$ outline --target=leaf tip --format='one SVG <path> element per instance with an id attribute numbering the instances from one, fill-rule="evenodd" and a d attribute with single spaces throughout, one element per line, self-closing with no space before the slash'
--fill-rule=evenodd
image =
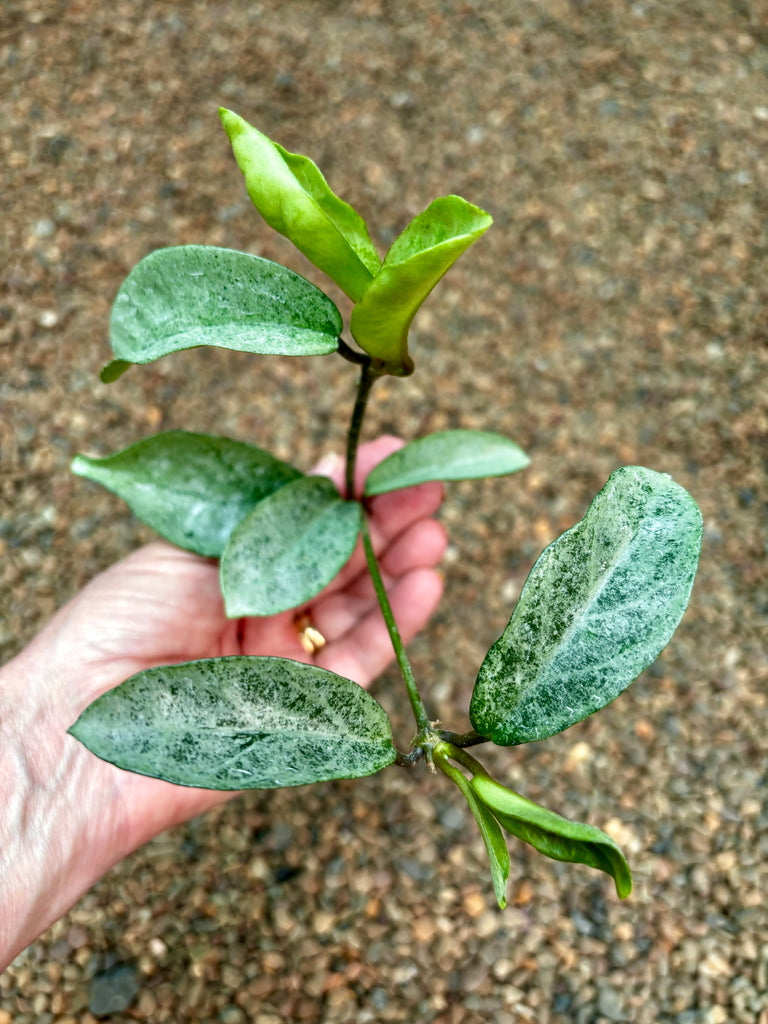
<path id="1" fill-rule="evenodd" d="M 112 383 L 125 373 L 133 364 L 131 361 L 122 359 L 114 359 L 100 370 L 100 379 L 104 384 Z"/>
<path id="2" fill-rule="evenodd" d="M 77 475 L 83 476 L 87 476 L 91 460 L 90 458 L 79 453 L 70 461 L 70 471 Z"/>
<path id="3" fill-rule="evenodd" d="M 78 726 L 81 724 L 82 715 L 66 729 L 66 734 L 71 736 L 80 743 L 84 743 L 79 733 Z"/>
<path id="4" fill-rule="evenodd" d="M 238 130 L 242 130 L 243 120 L 238 114 L 222 106 L 218 110 L 219 117 L 224 128 L 231 140 L 234 134 L 238 134 Z"/>
<path id="5" fill-rule="evenodd" d="M 633 882 L 631 872 L 625 860 L 622 866 L 622 870 L 618 871 L 614 876 L 614 880 L 617 894 L 621 900 L 627 899 L 631 895 L 633 888 Z"/>

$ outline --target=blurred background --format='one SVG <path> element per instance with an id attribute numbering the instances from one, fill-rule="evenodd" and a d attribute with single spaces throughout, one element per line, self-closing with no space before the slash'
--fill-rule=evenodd
<path id="1" fill-rule="evenodd" d="M 209 350 L 182 353 L 102 385 L 111 301 L 132 265 L 155 247 L 188 243 L 224 245 L 283 261 L 328 290 L 346 313 L 344 298 L 254 212 L 215 111 L 227 105 L 288 148 L 312 156 L 336 191 L 362 213 L 382 254 L 406 223 L 438 194 L 457 193 L 491 212 L 496 224 L 435 290 L 411 331 L 416 374 L 378 386 L 365 433 L 412 436 L 453 426 L 508 433 L 531 454 L 531 468 L 508 479 L 450 486 L 442 516 L 451 536 L 444 601 L 432 626 L 412 647 L 414 666 L 436 714 L 460 730 L 479 663 L 507 621 L 530 566 L 544 545 L 577 520 L 616 465 L 637 463 L 672 474 L 699 502 L 706 520 L 702 562 L 688 614 L 660 661 L 607 710 L 549 741 L 481 754 L 501 780 L 569 817 L 600 825 L 623 845 L 635 873 L 635 893 L 621 904 L 607 876 L 545 859 L 513 840 L 508 910 L 496 909 L 481 840 L 459 794 L 443 778 L 391 769 L 370 780 L 251 795 L 159 838 L 113 871 L 0 978 L 0 1022 L 186 1021 L 429 1022 L 768 1023 L 768 882 L 766 582 L 768 23 L 764 5 L 736 0 L 572 0 L 393 0 L 221 2 L 4 0 L 0 14 L 0 134 L 3 216 L 0 309 L 0 644 L 7 659 L 90 577 L 151 537 L 119 500 L 68 472 L 74 453 L 108 454 L 162 428 L 208 431 L 251 441 L 304 468 L 342 444 L 355 384 L 355 370 L 340 359 L 288 360 Z M 393 715 L 401 747 L 413 731 L 394 672 L 373 689 Z"/>

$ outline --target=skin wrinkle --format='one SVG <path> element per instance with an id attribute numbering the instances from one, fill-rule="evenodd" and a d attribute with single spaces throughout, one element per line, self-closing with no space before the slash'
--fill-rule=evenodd
<path id="1" fill-rule="evenodd" d="M 59 904 L 64 911 L 71 902 L 69 893 L 78 894 L 80 872 L 78 861 L 91 846 L 90 838 L 105 825 L 91 820 L 92 801 L 88 799 L 90 776 L 84 756 L 70 737 L 62 735 L 59 740 L 55 724 L 62 711 L 49 694 L 68 692 L 68 679 L 54 664 L 43 693 L 32 675 L 26 677 L 23 654 L 3 669 L 3 685 L 11 711 L 2 715 L 5 735 L 17 738 L 17 742 L 5 748 L 3 777 L 6 803 L 0 824 L 0 882 L 4 897 L 3 917 L 9 931 L 0 931 L 0 948 L 10 946 L 12 934 L 35 938 L 34 922 L 48 911 L 48 888 L 52 879 L 60 896 Z M 67 820 L 56 825 L 62 813 L 62 793 L 68 790 L 79 794 L 78 800 L 66 804 Z M 17 692 L 31 682 L 40 695 L 37 702 L 21 700 Z M 35 708 L 30 718 L 21 717 L 15 708 Z M 42 894 L 31 904 L 24 904 L 30 891 Z M 14 774 L 6 774 L 5 766 Z"/>
<path id="2" fill-rule="evenodd" d="M 5 850 L 5 856 L 0 857 L 0 892 L 13 893 L 15 889 L 16 865 L 26 863 L 22 858 L 23 842 L 19 843 L 19 837 L 23 836 L 28 816 L 27 808 L 30 796 L 31 782 L 25 770 L 27 759 L 24 751 L 18 743 L 10 744 L 5 743 L 0 754 L 0 776 L 3 794 L 3 813 L 0 819 L 0 849 Z M 11 933 L 8 922 L 13 921 L 17 912 L 13 906 L 9 908 L 6 903 L 0 916 L 0 948 L 8 945 Z M 0 722 L 8 735 L 20 736 L 11 704 L 6 700 L 0 708 Z"/>

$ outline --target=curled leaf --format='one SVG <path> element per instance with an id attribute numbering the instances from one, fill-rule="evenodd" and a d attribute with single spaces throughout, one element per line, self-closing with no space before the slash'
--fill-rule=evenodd
<path id="1" fill-rule="evenodd" d="M 352 311 L 350 325 L 352 335 L 363 350 L 383 363 L 387 372 L 396 375 L 407 375 L 413 371 L 413 363 L 408 352 L 408 331 L 416 312 L 433 288 L 462 253 L 485 232 L 492 222 L 491 216 L 457 196 L 447 196 L 435 200 L 407 226 L 391 247 L 378 273 L 368 286 Z"/>
<path id="2" fill-rule="evenodd" d="M 607 873 L 613 878 L 619 898 L 626 898 L 632 890 L 631 873 L 623 854 L 612 838 L 595 826 L 570 821 L 505 787 L 490 776 L 483 766 L 465 750 L 448 743 L 438 743 L 434 750 L 435 763 L 464 791 L 468 789 L 473 796 L 467 798 L 474 813 L 473 800 L 484 812 L 475 815 L 479 823 L 490 816 L 511 834 L 531 845 L 540 852 L 556 860 L 585 864 Z M 449 758 L 456 761 L 472 774 L 468 780 L 459 769 L 452 767 L 452 773 L 445 771 Z M 486 839 L 493 871 L 494 857 L 499 856 L 498 841 L 491 830 L 493 850 Z"/>
<path id="3" fill-rule="evenodd" d="M 342 326 L 340 314 L 330 299 L 308 281 L 279 264 L 249 254 L 212 246 L 190 245 L 155 250 L 137 264 L 122 285 L 115 300 L 110 321 L 110 341 L 116 359 L 101 371 L 105 383 L 118 378 L 132 363 L 145 364 L 173 352 L 204 345 L 256 353 L 294 356 L 327 354 L 336 350 Z"/>
<path id="4" fill-rule="evenodd" d="M 484 804 L 507 831 L 531 845 L 540 852 L 556 860 L 585 864 L 605 872 L 614 879 L 617 893 L 622 900 L 631 894 L 632 882 L 629 867 L 618 845 L 605 833 L 595 826 L 570 821 L 544 808 L 508 789 L 486 774 L 478 774 L 472 778 L 470 785 L 477 798 Z"/>
<path id="5" fill-rule="evenodd" d="M 253 204 L 269 225 L 290 239 L 308 259 L 336 282 L 354 302 L 359 299 L 379 268 L 381 262 L 363 220 L 355 210 L 332 192 L 316 165 L 304 155 L 290 153 L 231 111 L 221 108 L 219 113 Z"/>
<path id="6" fill-rule="evenodd" d="M 460 790 L 464 796 L 480 830 L 488 855 L 494 892 L 500 909 L 504 909 L 507 903 L 506 888 L 510 870 L 510 858 L 500 826 L 490 811 L 477 797 L 470 783 L 461 771 L 451 764 L 449 758 L 451 754 L 448 744 L 438 744 L 433 751 L 434 763 Z"/>

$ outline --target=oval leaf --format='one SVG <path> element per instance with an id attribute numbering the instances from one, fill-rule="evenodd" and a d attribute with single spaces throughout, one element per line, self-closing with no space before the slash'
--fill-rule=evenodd
<path id="1" fill-rule="evenodd" d="M 440 279 L 465 250 L 485 232 L 492 222 L 491 216 L 456 195 L 436 199 L 406 227 L 390 248 L 380 270 L 352 311 L 350 325 L 352 335 L 363 350 L 373 357 L 383 361 L 387 372 L 397 375 L 406 375 L 412 372 L 413 364 L 408 353 L 407 343 L 409 327 L 417 310 Z"/>
<path id="2" fill-rule="evenodd" d="M 294 356 L 327 354 L 336 350 L 342 326 L 341 316 L 331 300 L 311 283 L 279 264 L 245 253 L 211 246 L 189 245 L 156 250 L 138 263 L 120 288 L 113 307 L 110 324 L 111 343 L 116 359 L 102 371 L 102 381 L 114 380 L 132 363 L 144 364 L 176 351 L 204 345 L 256 353 Z"/>
<path id="3" fill-rule="evenodd" d="M 181 785 L 220 790 L 264 789 L 370 775 L 394 762 L 396 755 L 387 714 L 357 683 L 321 668 L 279 658 L 237 656 L 148 669 L 101 696 L 86 709 L 69 732 L 100 758 L 126 770 Z"/>
<path id="4" fill-rule="evenodd" d="M 498 434 L 475 430 L 449 430 L 412 441 L 377 464 L 366 480 L 365 495 L 372 496 L 429 481 L 461 480 L 510 474 L 527 466 L 530 460 L 517 444 Z"/>
<path id="5" fill-rule="evenodd" d="M 305 156 L 288 152 L 231 111 L 221 108 L 219 113 L 253 204 L 269 225 L 288 238 L 316 266 L 334 280 L 353 301 L 357 301 L 378 270 L 381 262 L 363 220 L 355 210 L 332 192 L 316 165 Z"/>
<path id="6" fill-rule="evenodd" d="M 691 496 L 667 476 L 641 467 L 624 467 L 614 472 L 592 503 L 583 519 L 551 544 L 534 564 L 506 630 L 487 654 L 476 681 L 469 713 L 474 728 L 500 745 L 512 745 L 541 739 L 562 731 L 614 700 L 659 654 L 673 634 L 687 606 L 699 557 L 702 529 L 701 513 Z"/>
<path id="7" fill-rule="evenodd" d="M 613 878 L 620 898 L 626 898 L 632 891 L 632 880 L 629 867 L 619 847 L 606 833 L 591 825 L 572 822 L 538 805 L 501 785 L 486 774 L 476 774 L 469 784 L 476 796 L 490 811 L 507 831 L 526 842 L 542 853 L 556 860 L 585 864 L 605 872 Z"/>
<path id="8" fill-rule="evenodd" d="M 507 903 L 506 888 L 510 870 L 510 858 L 500 826 L 492 814 L 478 798 L 464 774 L 449 762 L 450 750 L 447 744 L 437 744 L 433 751 L 434 764 L 456 784 L 464 796 L 477 823 L 484 841 L 488 855 L 494 892 L 500 909 L 504 909 Z"/>
<path id="9" fill-rule="evenodd" d="M 298 606 L 313 597 L 333 579 L 351 556 L 360 530 L 362 509 L 359 503 L 343 501 L 330 479 L 318 476 L 302 478 L 287 485 L 260 503 L 234 530 L 222 556 L 221 581 L 228 616 L 269 615 Z"/>
<path id="10" fill-rule="evenodd" d="M 114 455 L 99 459 L 78 454 L 72 463 L 73 472 L 99 483 L 126 501 L 136 516 L 174 544 L 205 556 L 219 557 L 233 529 L 260 501 L 301 475 L 299 471 L 262 450 L 232 439 L 171 430 L 143 440 Z"/>

